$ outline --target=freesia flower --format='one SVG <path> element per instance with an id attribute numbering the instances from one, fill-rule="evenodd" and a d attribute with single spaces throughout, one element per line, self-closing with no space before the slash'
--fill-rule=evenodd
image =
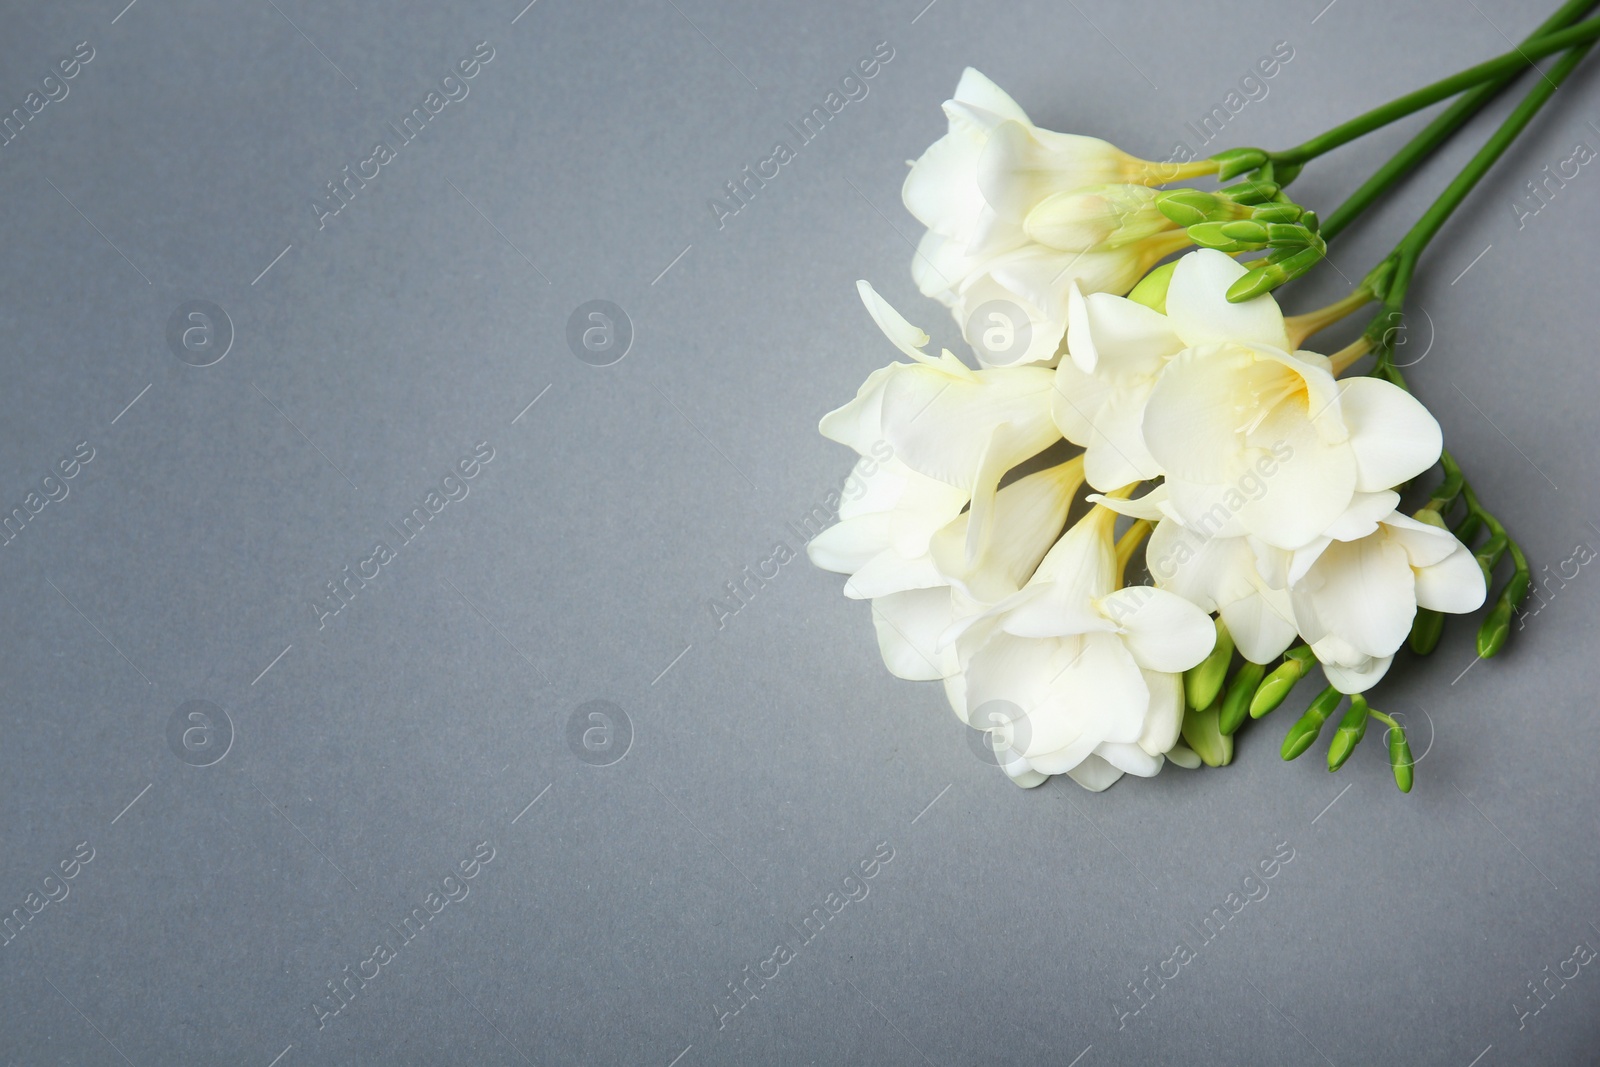
<path id="1" fill-rule="evenodd" d="M 1140 480 L 1166 476 L 1171 512 L 1208 537 L 1253 535 L 1266 544 L 1290 550 L 1311 542 L 1344 512 L 1358 492 L 1381 491 L 1417 475 L 1436 461 L 1443 443 L 1438 424 L 1418 401 L 1390 383 L 1369 378 L 1335 381 L 1327 357 L 1291 347 L 1286 321 L 1270 293 L 1233 305 L 1225 291 L 1246 269 L 1222 253 L 1202 248 L 1178 260 L 1166 294 L 1164 313 L 1113 294 L 1072 295 L 1068 355 L 1057 368 L 1054 416 L 1064 436 L 1085 446 L 1088 482 L 1105 491 Z M 1259 494 L 1241 491 L 1241 484 L 1257 480 L 1264 462 L 1274 468 Z"/>
<path id="2" fill-rule="evenodd" d="M 820 433 L 865 455 L 876 442 L 887 442 L 895 458 L 911 470 L 966 491 L 974 500 L 988 502 L 1006 472 L 1060 439 L 1050 413 L 1051 371 L 1036 367 L 970 369 L 945 349 L 937 359 L 920 350 L 930 342 L 927 334 L 908 323 L 863 280 L 857 289 L 878 326 L 913 363 L 892 363 L 872 373 L 852 401 L 822 417 Z"/>
<path id="3" fill-rule="evenodd" d="M 1323 666 L 1328 682 L 1346 694 L 1365 691 L 1382 678 L 1409 632 L 1418 607 L 1459 615 L 1477 610 L 1486 598 L 1486 581 L 1473 553 L 1449 531 L 1391 510 L 1375 521 L 1354 515 L 1337 532 L 1293 553 L 1289 591 L 1297 626 Z M 1385 503 L 1399 502 L 1396 493 L 1372 494 Z"/>
<path id="4" fill-rule="evenodd" d="M 1073 461 L 1022 478 L 999 490 L 1003 475 L 1060 439 L 1049 416 L 1050 371 L 1039 368 L 971 370 L 945 350 L 937 360 L 921 351 L 930 339 L 898 314 L 864 281 L 857 288 L 870 314 L 890 340 L 916 362 L 893 363 L 871 374 L 853 401 L 823 417 L 819 427 L 824 436 L 853 447 L 861 456 L 850 482 L 864 488 L 840 502 L 840 521 L 811 541 L 807 551 L 817 566 L 849 574 L 846 596 L 872 599 L 874 620 L 886 664 L 898 676 L 916 679 L 943 678 L 954 669 L 951 656 L 937 649 L 937 637 L 955 621 L 1019 590 L 1057 535 L 1082 478 L 1081 462 Z"/>
<path id="5" fill-rule="evenodd" d="M 1152 185 L 1216 169 L 1210 162 L 1176 165 L 1141 160 L 1100 139 L 1039 129 L 1014 100 L 985 76 L 968 67 L 945 108 L 949 131 L 913 163 L 901 193 L 907 209 L 928 228 L 913 260 L 913 276 L 922 292 L 945 303 L 986 366 L 1053 361 L 1067 326 L 1067 299 L 1074 282 L 1084 291 L 1126 292 L 1156 261 L 1189 243 L 1186 234 L 1155 209 Z M 994 329 L 1005 343 L 991 343 Z"/>
<path id="6" fill-rule="evenodd" d="M 1163 590 L 1145 586 L 1121 589 L 1111 532 L 1114 513 L 1098 508 L 1068 531 L 1044 558 L 1027 587 L 980 615 L 955 625 L 944 640 L 956 649 L 963 685 L 951 695 L 957 714 L 977 728 L 988 728 L 995 708 L 1003 708 L 1009 748 L 1002 755 L 1004 771 L 1020 786 L 1035 786 L 1052 774 L 1065 773 L 1094 791 L 1107 787 L 1125 772 L 1152 777 L 1178 741 L 1184 709 L 1181 672 L 1201 662 L 1214 646 L 1215 630 L 1206 614 L 1186 600 Z"/>

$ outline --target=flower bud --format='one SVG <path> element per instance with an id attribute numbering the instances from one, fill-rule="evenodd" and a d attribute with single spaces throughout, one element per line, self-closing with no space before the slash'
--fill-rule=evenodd
<path id="1" fill-rule="evenodd" d="M 1219 713 L 1219 730 L 1225 736 L 1234 735 L 1244 720 L 1251 702 L 1266 671 L 1265 666 L 1247 661 L 1237 671 L 1222 703 Z"/>
<path id="2" fill-rule="evenodd" d="M 1189 707 L 1196 709 L 1207 708 L 1215 701 L 1226 678 L 1234 650 L 1234 641 L 1220 618 L 1215 620 L 1216 642 L 1210 655 L 1198 665 L 1185 673 L 1186 690 Z"/>
<path id="3" fill-rule="evenodd" d="M 1166 297 L 1177 261 L 1173 260 L 1153 269 L 1138 282 L 1128 295 L 1128 299 L 1150 308 L 1160 314 L 1166 314 Z"/>
<path id="4" fill-rule="evenodd" d="M 1326 719 L 1343 699 L 1344 695 L 1332 686 L 1328 686 L 1313 702 L 1301 718 L 1291 727 L 1283 742 L 1280 753 L 1283 760 L 1294 760 L 1315 742 Z"/>
<path id="5" fill-rule="evenodd" d="M 1308 647 L 1290 650 L 1286 661 L 1270 673 L 1258 687 L 1249 705 L 1249 713 L 1252 719 L 1259 719 L 1278 707 L 1298 682 L 1307 673 L 1314 658 Z"/>
<path id="6" fill-rule="evenodd" d="M 1389 730 L 1388 738 L 1389 758 L 1394 779 L 1401 792 L 1409 793 L 1412 787 L 1414 775 L 1414 762 L 1403 726 L 1396 725 Z"/>
<path id="7" fill-rule="evenodd" d="M 1448 530 L 1448 526 L 1443 519 L 1438 510 L 1430 506 L 1426 506 L 1413 513 L 1413 518 L 1419 521 L 1443 530 Z"/>
<path id="8" fill-rule="evenodd" d="M 1443 614 L 1437 610 L 1419 607 L 1408 639 L 1410 648 L 1415 654 L 1424 656 L 1433 653 L 1442 634 Z"/>
<path id="9" fill-rule="evenodd" d="M 1237 220 L 1221 224 L 1220 231 L 1223 235 L 1236 241 L 1252 244 L 1262 244 L 1268 241 L 1273 228 L 1284 225 L 1276 222 L 1270 227 L 1259 222 L 1248 220 Z"/>
<path id="10" fill-rule="evenodd" d="M 1214 767 L 1224 766 L 1231 762 L 1233 751 L 1233 738 L 1220 732 L 1218 724 L 1219 703 L 1213 702 L 1203 710 L 1190 709 L 1186 712 L 1181 729 L 1181 735 L 1185 743 L 1195 752 L 1206 765 Z"/>
<path id="11" fill-rule="evenodd" d="M 1369 708 L 1362 694 L 1352 694 L 1350 707 L 1341 720 L 1331 740 L 1327 756 L 1329 772 L 1338 771 L 1365 735 L 1369 718 Z"/>
<path id="12" fill-rule="evenodd" d="M 1224 181 L 1244 173 L 1261 167 L 1268 162 L 1268 153 L 1256 148 L 1234 148 L 1216 154 L 1209 158 L 1219 164 L 1217 175 L 1219 180 Z"/>
<path id="13" fill-rule="evenodd" d="M 1180 189 L 1159 194 L 1155 201 L 1157 209 L 1170 220 L 1180 226 L 1187 227 L 1214 220 L 1215 214 L 1224 203 L 1218 196 L 1195 189 Z"/>
<path id="14" fill-rule="evenodd" d="M 1500 651 L 1509 635 L 1510 623 L 1515 609 L 1526 594 L 1531 581 L 1527 572 L 1519 571 L 1512 576 L 1495 605 L 1480 627 L 1477 637 L 1477 650 L 1480 658 L 1491 658 Z"/>

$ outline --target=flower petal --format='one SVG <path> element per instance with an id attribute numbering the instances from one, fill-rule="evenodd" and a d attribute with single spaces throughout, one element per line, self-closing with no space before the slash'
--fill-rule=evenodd
<path id="1" fill-rule="evenodd" d="M 1129 586 L 1098 600 L 1101 613 L 1118 626 L 1128 650 L 1143 669 L 1171 673 L 1181 672 L 1197 665 L 1211 652 L 1215 642 L 1216 631 L 1207 614 L 1188 600 L 1165 590 L 1146 586 Z"/>
<path id="2" fill-rule="evenodd" d="M 1065 773 L 1076 783 L 1089 791 L 1096 792 L 1103 791 L 1120 780 L 1124 773 L 1099 756 L 1092 753 L 1075 767 Z"/>
<path id="3" fill-rule="evenodd" d="M 1229 303 L 1226 298 L 1227 289 L 1248 270 L 1224 253 L 1211 249 L 1200 249 L 1183 256 L 1174 270 L 1166 298 L 1166 312 L 1174 331 L 1190 346 L 1214 342 L 1259 343 L 1285 351 L 1290 347 L 1282 313 L 1272 294 L 1264 294 L 1240 303 Z"/>
<path id="4" fill-rule="evenodd" d="M 1429 469 L 1439 458 L 1442 448 L 1442 431 L 1437 421 L 1415 397 L 1391 383 L 1368 377 L 1340 381 L 1340 408 L 1350 432 L 1350 443 L 1356 455 L 1359 491 L 1374 491 L 1390 489 Z"/>
<path id="5" fill-rule="evenodd" d="M 948 651 L 941 653 L 936 649 L 938 637 L 950 624 L 953 614 L 951 595 L 948 586 L 899 592 L 872 601 L 872 614 L 882 657 L 889 671 L 897 677 L 911 681 L 940 679 L 955 671 L 954 654 Z"/>
<path id="6" fill-rule="evenodd" d="M 1486 600 L 1486 585 L 1482 571 L 1473 553 L 1458 542 L 1453 552 L 1442 561 L 1417 569 L 1415 592 L 1418 606 L 1447 613 L 1464 614 L 1476 611 Z"/>

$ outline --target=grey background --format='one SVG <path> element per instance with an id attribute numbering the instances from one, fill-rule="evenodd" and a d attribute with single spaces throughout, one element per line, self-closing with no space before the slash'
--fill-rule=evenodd
<path id="1" fill-rule="evenodd" d="M 1452 625 L 1431 660 L 1402 663 L 1374 701 L 1410 721 L 1420 762 L 1415 792 L 1400 796 L 1372 739 L 1339 775 L 1276 756 L 1284 720 L 1246 730 L 1231 768 L 1167 773 L 1092 796 L 1063 780 L 1023 793 L 975 758 L 936 686 L 898 682 L 881 669 L 865 606 L 840 597 L 840 580 L 796 559 L 719 631 L 706 602 L 767 557 L 851 462 L 814 424 L 892 354 L 857 304 L 860 276 L 948 344 L 955 327 L 908 279 L 915 225 L 897 199 L 904 166 L 944 129 L 939 107 L 967 63 L 995 77 L 1045 126 L 1097 134 L 1158 159 L 1279 40 L 1295 55 L 1215 144 L 1288 145 L 1409 88 L 1505 49 L 1545 8 L 1497 0 L 1131 5 L 964 0 L 740 6 L 703 0 L 353 5 L 76 1 L 4 7 L 0 103 L 9 112 L 79 40 L 96 56 L 0 156 L 0 300 L 6 369 L 0 404 L 0 503 L 9 512 L 81 440 L 96 456 L 0 555 L 0 911 L 10 913 L 82 841 L 95 857 L 0 955 L 0 1056 L 6 1063 L 943 1063 L 1529 1063 L 1592 1062 L 1600 978 L 1587 967 L 1519 1031 L 1514 1003 L 1583 941 L 1600 946 L 1594 779 L 1597 582 L 1584 568 L 1494 661 L 1473 666 L 1470 626 Z M 1412 377 L 1487 502 L 1509 517 L 1537 569 L 1600 543 L 1596 527 L 1593 305 L 1599 181 L 1588 166 L 1520 229 L 1512 199 L 1580 141 L 1600 147 L 1600 87 L 1591 68 L 1574 78 L 1429 251 L 1415 296 L 1432 321 Z M 456 102 L 320 232 L 311 202 L 481 40 L 496 54 Z M 895 57 L 799 157 L 720 230 L 707 203 L 883 40 Z M 323 1030 L 309 1005 L 483 839 L 495 860 Z M 320 632 L 312 602 L 481 440 L 495 460 Z M 1281 842 L 1296 852 L 1269 888 L 1119 1032 L 1112 1004 Z M 722 1030 L 712 1006 L 881 841 L 894 860 Z M 1358 278 L 1471 150 L 1464 142 L 1331 250 L 1334 266 Z M 593 298 L 623 306 L 637 334 L 626 360 L 595 369 L 567 350 L 567 316 Z M 237 334 L 225 360 L 195 369 L 167 348 L 167 316 L 193 298 L 221 304 Z M 626 758 L 606 768 L 580 763 L 566 744 L 568 716 L 596 698 L 622 707 L 635 735 Z M 167 721 L 189 699 L 223 706 L 236 733 L 220 763 L 190 767 L 167 746 Z M 1339 151 L 1300 180 L 1298 199 L 1326 210 L 1406 135 L 1399 129 Z M 1332 270 L 1286 298 L 1301 311 L 1343 291 Z"/>

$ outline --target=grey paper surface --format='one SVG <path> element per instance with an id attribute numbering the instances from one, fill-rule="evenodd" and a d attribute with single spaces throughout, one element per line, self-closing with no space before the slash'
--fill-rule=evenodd
<path id="1" fill-rule="evenodd" d="M 908 278 L 916 225 L 898 202 L 904 167 L 944 129 L 939 107 L 968 63 L 992 75 L 1039 120 L 1161 159 L 1281 41 L 1294 55 L 1214 142 L 1283 147 L 1423 82 L 1504 50 L 1544 16 L 1543 6 L 1501 2 L 985 3 L 718 5 L 707 0 L 353 5 L 75 2 L 7 6 L 0 38 L 0 113 L 24 103 L 81 41 L 93 54 L 0 152 L 0 286 L 7 368 L 0 420 L 0 501 L 7 511 L 61 489 L 1 549 L 0 912 L 25 918 L 0 953 L 0 1058 L 13 1064 L 746 1063 L 1572 1063 L 1593 1061 L 1600 978 L 1574 948 L 1600 944 L 1594 783 L 1597 581 L 1573 554 L 1596 549 L 1594 259 L 1600 232 L 1592 163 L 1535 202 L 1524 185 L 1600 139 L 1600 82 L 1583 69 L 1472 198 L 1425 259 L 1411 376 L 1486 500 L 1512 518 L 1536 569 L 1567 570 L 1500 659 L 1474 664 L 1470 626 L 1452 624 L 1431 660 L 1400 665 L 1375 700 L 1413 725 L 1418 787 L 1402 797 L 1370 740 L 1339 775 L 1277 757 L 1283 721 L 1246 731 L 1233 767 L 1129 781 L 1094 796 L 1063 780 L 1023 793 L 978 759 L 936 686 L 895 681 L 879 663 L 867 610 L 804 560 L 795 525 L 845 477 L 850 457 L 814 425 L 892 355 L 856 301 L 859 276 L 948 344 L 955 326 Z M 893 59 L 735 215 L 708 207 L 882 41 Z M 1331 251 L 1338 271 L 1359 278 L 1491 128 L 1491 116 Z M 1298 198 L 1326 211 L 1416 124 L 1341 150 L 1302 178 Z M 710 601 L 763 568 L 771 575 L 719 629 Z M 1343 291 L 1331 269 L 1287 300 L 1300 311 Z M 592 300 L 625 312 L 580 352 Z M 1264 863 L 1275 875 L 1235 914 L 1227 902 Z"/>

